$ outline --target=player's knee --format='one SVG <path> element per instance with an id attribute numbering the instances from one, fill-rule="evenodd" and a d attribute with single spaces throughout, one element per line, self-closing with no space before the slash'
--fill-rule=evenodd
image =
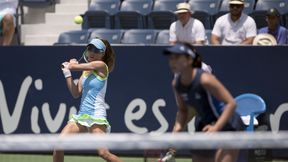
<path id="1" fill-rule="evenodd" d="M 81 126 L 76 124 L 77 123 L 71 122 L 69 122 L 64 128 L 61 132 L 60 136 L 62 137 L 67 135 L 68 134 L 76 133 L 81 132 L 82 128 Z"/>
<path id="2" fill-rule="evenodd" d="M 94 124 L 90 129 L 91 132 L 93 133 L 102 134 L 106 132 L 106 126 L 104 125 L 100 125 Z"/>

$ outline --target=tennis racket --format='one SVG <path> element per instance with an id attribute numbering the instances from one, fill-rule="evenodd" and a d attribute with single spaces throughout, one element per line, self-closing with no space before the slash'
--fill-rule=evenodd
<path id="1" fill-rule="evenodd" d="M 81 62 L 82 60 L 83 58 L 85 62 L 88 62 L 87 57 L 87 49 L 86 49 L 81 56 L 77 61 L 77 62 Z M 61 67 L 63 70 L 64 67 L 61 63 Z"/>

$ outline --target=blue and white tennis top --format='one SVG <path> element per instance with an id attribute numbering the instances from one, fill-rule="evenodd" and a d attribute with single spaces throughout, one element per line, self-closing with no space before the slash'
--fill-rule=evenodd
<path id="1" fill-rule="evenodd" d="M 79 111 L 77 115 L 72 115 L 72 119 L 82 125 L 90 127 L 94 124 L 106 125 L 110 125 L 109 124 L 106 118 L 107 117 L 106 110 L 105 96 L 106 92 L 108 75 L 105 79 L 101 77 L 94 71 L 91 72 L 83 72 L 82 77 L 82 94 L 80 106 Z M 108 71 L 108 66 L 107 69 Z"/>
<path id="2" fill-rule="evenodd" d="M 106 117 L 105 101 L 105 97 L 107 84 L 107 78 L 102 78 L 96 74 L 97 73 L 93 71 L 91 74 L 83 73 L 82 86 L 83 90 L 82 91 L 82 96 L 81 101 L 79 114 L 87 114 L 93 116 L 97 118 L 101 118 Z"/>
<path id="3" fill-rule="evenodd" d="M 180 75 L 176 80 L 176 91 L 178 92 L 185 103 L 187 105 L 191 107 L 196 108 L 195 109 L 197 113 L 195 123 L 196 129 L 202 130 L 202 129 L 205 125 L 215 123 L 223 111 L 224 105 L 223 103 L 219 101 L 214 97 L 204 88 L 200 82 L 201 75 L 206 72 L 201 69 L 197 69 L 195 77 L 193 81 L 187 86 L 181 84 L 180 79 Z M 226 125 L 228 125 L 223 129 L 242 130 L 244 129 L 244 125 L 240 117 L 237 113 L 234 113 L 233 115 Z"/>

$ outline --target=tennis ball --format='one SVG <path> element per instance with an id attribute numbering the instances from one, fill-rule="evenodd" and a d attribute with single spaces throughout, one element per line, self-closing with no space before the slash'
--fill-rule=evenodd
<path id="1" fill-rule="evenodd" d="M 74 22 L 77 24 L 82 24 L 83 23 L 83 19 L 82 16 L 75 16 L 74 18 Z"/>

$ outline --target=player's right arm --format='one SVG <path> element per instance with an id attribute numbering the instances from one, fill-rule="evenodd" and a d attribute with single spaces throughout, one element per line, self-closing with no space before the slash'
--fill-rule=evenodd
<path id="1" fill-rule="evenodd" d="M 66 78 L 66 83 L 68 88 L 70 92 L 74 99 L 75 98 L 79 98 L 81 96 L 82 86 L 81 87 L 82 76 L 81 76 L 76 86 L 76 83 L 75 85 L 73 78 L 71 77 Z"/>
<path id="2" fill-rule="evenodd" d="M 172 84 L 175 97 L 178 108 L 176 115 L 175 123 L 173 129 L 173 133 L 180 132 L 184 129 L 187 122 L 187 118 L 188 112 L 187 108 L 183 100 L 179 94 L 176 90 L 175 85 L 175 81 L 174 79 Z"/>
<path id="3" fill-rule="evenodd" d="M 65 62 L 62 64 L 63 66 L 62 70 L 65 78 L 66 78 L 66 82 L 68 89 L 73 97 L 73 98 L 77 98 L 81 95 L 82 89 L 81 83 L 82 77 L 82 75 L 80 78 L 76 86 L 76 84 L 75 84 L 70 71 L 68 67 L 69 65 L 69 63 L 67 62 Z"/>

